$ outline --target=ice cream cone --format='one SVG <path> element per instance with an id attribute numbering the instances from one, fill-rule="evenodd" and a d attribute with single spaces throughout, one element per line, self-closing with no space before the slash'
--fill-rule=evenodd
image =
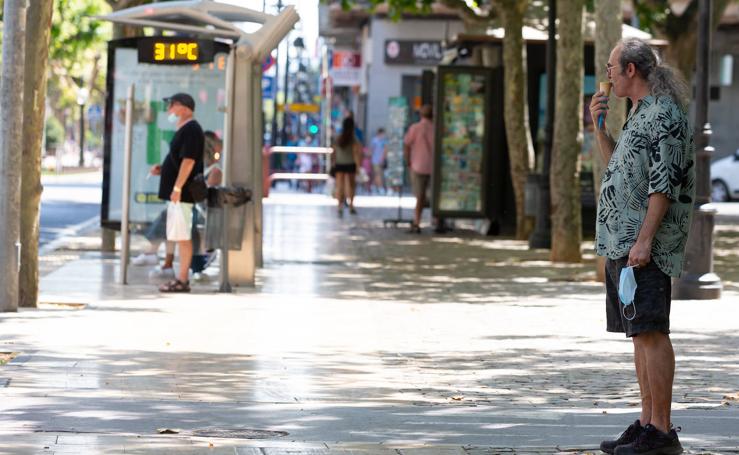
<path id="1" fill-rule="evenodd" d="M 607 97 L 610 96 L 610 92 L 612 87 L 612 83 L 610 82 L 600 82 L 599 85 L 599 90 L 605 94 L 603 95 Z"/>
<path id="2" fill-rule="evenodd" d="M 609 81 L 604 82 L 599 82 L 599 91 L 603 92 L 603 96 L 608 97 L 610 96 L 610 92 L 613 84 Z M 598 121 L 598 125 L 599 129 L 603 129 L 604 125 L 605 116 L 600 114 Z"/>

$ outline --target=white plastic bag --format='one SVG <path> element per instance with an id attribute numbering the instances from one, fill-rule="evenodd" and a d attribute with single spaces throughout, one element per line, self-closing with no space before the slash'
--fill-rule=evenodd
<path id="1" fill-rule="evenodd" d="M 168 241 L 184 241 L 191 240 L 192 216 L 192 204 L 188 203 L 177 203 L 169 202 L 167 208 L 166 232 Z"/>

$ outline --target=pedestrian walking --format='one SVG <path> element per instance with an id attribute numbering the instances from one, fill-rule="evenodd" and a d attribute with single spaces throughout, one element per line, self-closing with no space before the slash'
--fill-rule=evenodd
<path id="1" fill-rule="evenodd" d="M 633 342 L 636 374 L 641 396 L 641 415 L 618 439 L 601 442 L 601 451 L 618 455 L 643 454 L 677 454 L 683 451 L 676 432 L 671 426 L 671 407 L 675 360 L 670 334 L 671 277 L 678 277 L 681 273 L 695 195 L 695 155 L 692 134 L 687 118 L 688 88 L 676 72 L 660 62 L 656 54 L 646 42 L 636 39 L 624 39 L 611 51 L 606 70 L 614 96 L 631 99 L 633 105 L 617 143 L 601 121 L 596 134 L 599 151 L 607 165 L 599 198 L 596 233 L 596 254 L 606 257 L 606 311 L 608 332 L 624 332 Z M 608 116 L 607 95 L 600 89 L 592 98 L 590 109 L 593 119 Z"/>
<path id="2" fill-rule="evenodd" d="M 338 215 L 343 217 L 343 210 L 348 198 L 349 211 L 353 215 L 357 213 L 354 206 L 354 199 L 356 187 L 356 174 L 361 165 L 362 155 L 362 146 L 356 138 L 354 121 L 352 117 L 346 117 L 342 123 L 342 130 L 334 142 L 334 153 L 332 154 L 333 166 L 336 182 L 336 190 L 338 202 Z"/>
<path id="3" fill-rule="evenodd" d="M 386 190 L 384 182 L 384 172 L 386 164 L 387 154 L 387 139 L 384 128 L 379 128 L 375 136 L 372 140 L 370 147 L 371 153 L 372 175 L 373 186 L 372 191 L 377 194 L 385 194 Z"/>
<path id="4" fill-rule="evenodd" d="M 159 287 L 161 292 L 190 292 L 189 270 L 193 252 L 191 231 L 194 200 L 187 185 L 191 185 L 195 175 L 203 173 L 204 134 L 200 125 L 193 117 L 195 106 L 194 98 L 181 92 L 164 99 L 168 104 L 169 121 L 176 124 L 177 131 L 170 143 L 170 149 L 162 164 L 152 166 L 151 174 L 160 175 L 159 198 L 168 202 L 179 210 L 184 225 L 188 226 L 176 240 L 179 248 L 180 264 L 178 277 Z M 168 218 L 167 223 L 168 239 L 174 240 L 169 235 L 173 225 Z"/>
<path id="5" fill-rule="evenodd" d="M 420 225 L 423 209 L 427 204 L 426 195 L 430 184 L 433 167 L 434 139 L 433 111 L 431 105 L 422 105 L 420 111 L 421 119 L 410 127 L 404 138 L 404 155 L 410 171 L 413 192 L 416 198 L 416 203 L 413 223 L 410 230 L 411 233 L 421 233 Z"/>

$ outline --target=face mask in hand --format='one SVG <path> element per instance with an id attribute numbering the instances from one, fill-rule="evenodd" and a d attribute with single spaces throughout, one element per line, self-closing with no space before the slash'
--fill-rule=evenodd
<path id="1" fill-rule="evenodd" d="M 634 267 L 624 267 L 621 272 L 618 292 L 620 301 L 623 304 L 622 313 L 625 318 L 630 321 L 636 317 L 636 306 L 634 302 L 635 293 L 637 288 L 637 285 L 634 273 Z M 627 308 L 633 305 L 633 315 L 627 317 Z"/>
<path id="2" fill-rule="evenodd" d="M 177 114 L 172 113 L 171 115 L 170 113 L 167 119 L 169 123 L 176 124 L 179 122 L 179 116 L 175 115 Z"/>

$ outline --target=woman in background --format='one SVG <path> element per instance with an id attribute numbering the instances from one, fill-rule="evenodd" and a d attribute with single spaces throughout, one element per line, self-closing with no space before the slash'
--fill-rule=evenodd
<path id="1" fill-rule="evenodd" d="M 357 214 L 354 205 L 354 200 L 356 185 L 356 174 L 361 165 L 362 155 L 362 147 L 355 135 L 355 125 L 352 117 L 346 117 L 342 123 L 342 131 L 334 141 L 334 150 L 333 157 L 338 204 L 338 215 L 343 217 L 343 210 L 348 197 L 349 203 L 349 209 L 351 214 Z"/>

